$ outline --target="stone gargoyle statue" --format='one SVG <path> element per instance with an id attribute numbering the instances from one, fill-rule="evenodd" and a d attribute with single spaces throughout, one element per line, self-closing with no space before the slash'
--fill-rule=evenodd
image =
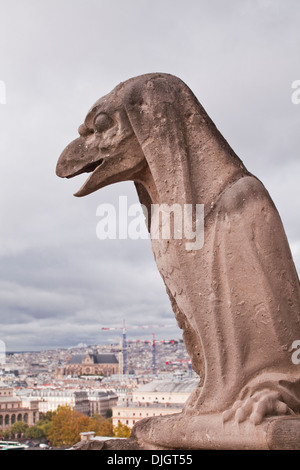
<path id="1" fill-rule="evenodd" d="M 257 449 L 300 448 L 300 366 L 292 360 L 293 343 L 300 339 L 300 296 L 299 281 L 283 226 L 276 208 L 263 184 L 249 172 L 221 134 L 188 86 L 176 77 L 169 74 L 152 73 L 132 78 L 120 84 L 94 104 L 79 129 L 79 137 L 67 146 L 58 160 L 56 172 L 59 177 L 70 178 L 85 172 L 91 173 L 85 183 L 75 195 L 81 197 L 113 183 L 130 180 L 134 181 L 141 204 L 146 207 L 157 204 L 204 205 L 204 242 L 201 249 L 187 250 L 184 241 L 171 235 L 170 239 L 151 239 L 154 257 L 164 282 L 194 370 L 202 378 L 181 413 L 166 416 L 147 418 L 136 423 L 130 439 L 144 449 Z"/>

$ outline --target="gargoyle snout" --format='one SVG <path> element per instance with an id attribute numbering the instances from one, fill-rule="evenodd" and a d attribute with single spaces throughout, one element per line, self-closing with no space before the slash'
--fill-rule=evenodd
<path id="1" fill-rule="evenodd" d="M 72 151 L 71 153 L 70 148 L 71 144 L 64 149 L 64 150 L 61 154 L 58 160 L 56 167 L 56 175 L 62 178 L 67 178 L 70 174 L 71 157 Z"/>
<path id="2" fill-rule="evenodd" d="M 99 164 L 98 161 L 99 158 L 98 153 L 98 147 L 87 147 L 84 137 L 79 137 L 70 143 L 65 149 L 62 153 L 58 160 L 56 168 L 56 172 L 57 176 L 64 178 L 71 178 L 84 172 L 88 172 L 92 171 Z"/>
<path id="3" fill-rule="evenodd" d="M 65 178 L 69 178 L 74 176 L 82 166 L 82 156 L 83 152 L 82 147 L 82 142 L 83 144 L 82 138 L 78 138 L 71 142 L 64 150 L 58 160 L 56 168 L 56 173 L 58 177 Z"/>

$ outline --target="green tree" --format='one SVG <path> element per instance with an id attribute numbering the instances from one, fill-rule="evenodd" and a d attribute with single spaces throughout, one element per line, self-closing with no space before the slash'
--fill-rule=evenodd
<path id="1" fill-rule="evenodd" d="M 11 435 L 10 431 L 11 430 L 7 429 L 2 432 L 3 438 L 5 440 L 10 439 Z"/>
<path id="2" fill-rule="evenodd" d="M 29 439 L 41 439 L 45 437 L 47 437 L 42 427 L 37 425 L 29 427 L 27 430 L 26 429 L 25 436 Z"/>
<path id="3" fill-rule="evenodd" d="M 46 422 L 42 422 L 38 424 L 37 423 L 37 427 L 42 431 L 43 435 L 43 437 L 48 438 L 48 435 L 51 428 L 51 421 L 44 421 Z"/>
<path id="4" fill-rule="evenodd" d="M 39 416 L 39 422 L 38 420 L 37 425 L 39 425 L 46 422 L 49 423 L 52 419 L 54 415 L 55 417 L 56 411 L 48 411 L 45 413 L 40 413 Z"/>
<path id="5" fill-rule="evenodd" d="M 28 424 L 25 423 L 21 421 L 17 421 L 11 426 L 10 430 L 10 434 L 14 436 L 18 435 L 19 434 L 25 434 L 28 428 Z"/>
<path id="6" fill-rule="evenodd" d="M 25 435 L 28 439 L 38 439 L 47 438 L 48 436 L 49 431 L 51 427 L 51 421 L 53 417 L 55 414 L 55 412 L 49 411 L 47 413 L 43 414 L 40 415 L 40 418 L 36 424 L 36 425 L 30 427 L 26 430 Z"/>
<path id="7" fill-rule="evenodd" d="M 114 427 L 114 435 L 115 437 L 126 438 L 130 437 L 131 431 L 129 427 L 119 422 L 117 426 Z"/>

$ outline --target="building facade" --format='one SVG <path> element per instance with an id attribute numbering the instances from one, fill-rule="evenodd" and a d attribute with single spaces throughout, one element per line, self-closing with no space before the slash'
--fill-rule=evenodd
<path id="1" fill-rule="evenodd" d="M 107 418 L 109 410 L 110 410 L 118 403 L 118 397 L 113 391 L 99 390 L 76 390 L 54 389 L 26 389 L 21 393 L 28 398 L 38 400 L 39 413 L 46 413 L 49 411 L 56 411 L 59 406 L 69 406 L 70 408 L 88 416 L 93 416 L 97 414 Z"/>
<path id="2" fill-rule="evenodd" d="M 30 426 L 35 425 L 39 418 L 39 413 L 38 400 L 34 399 L 22 398 L 14 395 L 14 389 L 0 382 L 0 430 L 4 431 L 5 430 L 10 428 L 15 422 L 20 421 L 24 422 Z"/>
<path id="3" fill-rule="evenodd" d="M 144 418 L 148 417 L 157 416 L 161 416 L 169 414 L 179 413 L 183 410 L 183 405 L 177 404 L 171 404 L 167 406 L 160 404 L 145 405 L 133 403 L 126 406 L 121 405 L 113 408 L 113 414 L 112 418 L 113 426 L 117 426 L 119 422 L 123 424 L 131 429 L 136 422 Z"/>
<path id="4" fill-rule="evenodd" d="M 100 415 L 104 418 L 108 417 L 109 410 L 112 410 L 113 407 L 117 405 L 118 400 L 118 396 L 114 392 L 108 391 L 103 391 L 96 390 L 88 392 L 89 406 L 89 412 L 90 416 Z"/>
<path id="5" fill-rule="evenodd" d="M 88 354 L 82 355 L 73 355 L 68 361 L 65 367 L 57 369 L 56 375 L 57 377 L 66 376 L 73 376 L 77 377 L 87 375 L 109 376 L 115 374 L 119 373 L 119 364 L 118 360 L 114 354 Z"/>
<path id="6" fill-rule="evenodd" d="M 198 386 L 199 379 L 184 379 L 182 380 L 173 380 L 169 381 L 161 380 L 155 380 L 143 385 L 136 390 L 132 392 L 132 402 L 123 403 L 113 408 L 113 425 L 117 426 L 119 422 L 131 428 L 137 421 L 148 417 L 157 416 L 161 416 L 169 414 L 180 413 L 183 409 L 185 403 L 194 389 Z"/>
<path id="7" fill-rule="evenodd" d="M 59 390 L 39 389 L 37 390 L 25 390 L 24 392 L 28 398 L 38 400 L 39 413 L 46 413 L 49 411 L 56 411 L 59 406 L 69 406 L 73 410 L 75 410 L 85 415 L 89 415 L 89 402 L 88 395 L 86 391 L 71 390 L 57 389 Z"/>
<path id="8" fill-rule="evenodd" d="M 190 395 L 199 384 L 199 379 L 175 379 L 171 380 L 157 379 L 142 385 L 133 392 L 133 402 L 148 405 L 152 403 L 171 404 L 183 404 L 186 402 Z"/>

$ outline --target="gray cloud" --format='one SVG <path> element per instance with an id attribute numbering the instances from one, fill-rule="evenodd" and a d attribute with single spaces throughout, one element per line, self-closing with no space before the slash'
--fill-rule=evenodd
<path id="1" fill-rule="evenodd" d="M 121 326 L 124 317 L 129 325 L 165 323 L 168 327 L 156 332 L 163 337 L 180 335 L 165 290 L 154 263 L 149 240 L 99 240 L 96 236 L 96 208 L 102 203 L 117 204 L 120 195 L 128 195 L 129 201 L 138 202 L 132 183 L 117 184 L 80 200 L 71 196 L 80 186 L 85 176 L 66 181 L 58 179 L 55 174 L 56 161 L 64 147 L 76 136 L 78 127 L 93 103 L 120 82 L 138 74 L 159 71 L 176 74 L 190 86 L 218 127 L 248 168 L 264 182 L 280 212 L 289 238 L 298 270 L 300 266 L 299 177 L 299 141 L 300 107 L 291 103 L 291 83 L 299 78 L 299 4 L 297 0 L 206 1 L 190 0 L 184 3 L 177 0 L 113 0 L 109 2 L 102 0 L 12 0 L 8 2 L 2 0 L 0 24 L 0 79 L 6 83 L 6 105 L 0 105 L 0 215 L 0 302 L 1 322 L 0 339 L 6 342 L 8 349 L 29 349 L 105 341 L 109 336 L 100 331 L 101 326 Z M 150 330 L 129 330 L 131 335 L 150 335 Z"/>

